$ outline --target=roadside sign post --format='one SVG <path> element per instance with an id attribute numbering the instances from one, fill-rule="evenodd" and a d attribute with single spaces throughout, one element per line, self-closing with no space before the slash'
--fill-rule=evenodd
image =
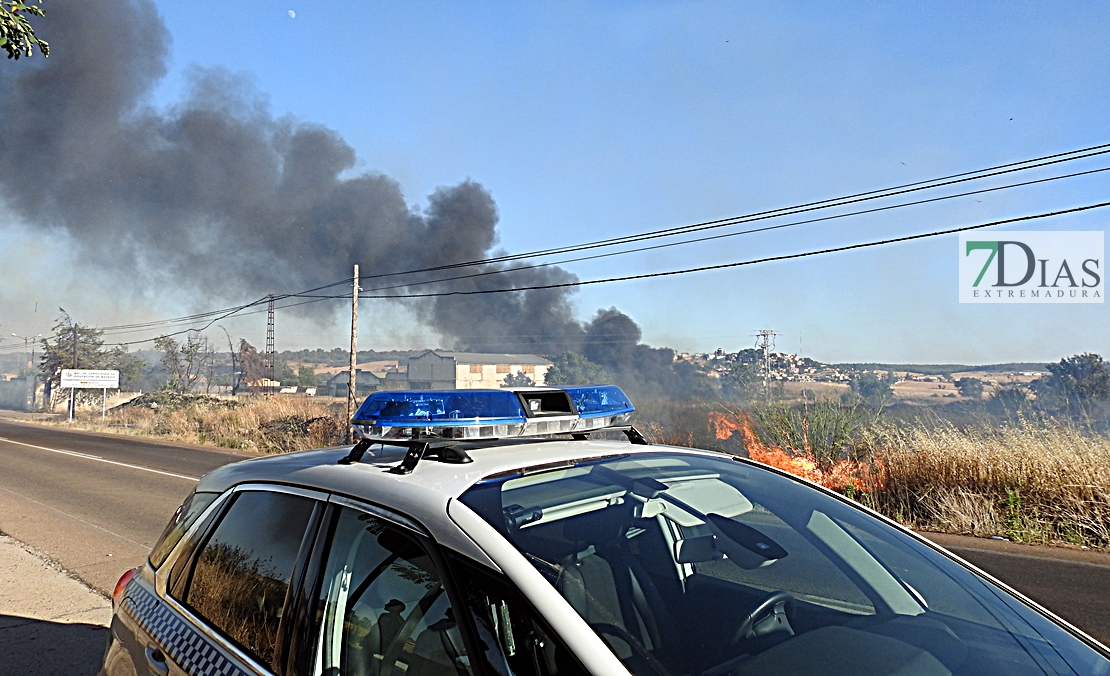
<path id="1" fill-rule="evenodd" d="M 71 398 L 75 398 L 75 389 L 102 389 L 102 421 L 106 416 L 106 389 L 119 389 L 119 370 L 111 370 L 63 369 L 61 373 L 60 387 L 67 387 L 71 389 Z M 70 407 L 69 421 L 72 422 L 76 403 Z"/>

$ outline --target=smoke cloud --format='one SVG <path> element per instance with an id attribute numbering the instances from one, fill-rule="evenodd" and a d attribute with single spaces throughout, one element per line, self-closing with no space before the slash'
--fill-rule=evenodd
<path id="1" fill-rule="evenodd" d="M 235 302 L 269 293 L 302 290 L 344 278 L 356 261 L 370 274 L 484 258 L 496 242 L 497 210 L 489 193 L 470 181 L 434 192 L 424 213 L 413 212 L 396 181 L 379 173 L 343 178 L 355 165 L 355 151 L 331 129 L 272 117 L 263 98 L 241 79 L 220 71 L 196 71 L 187 98 L 166 112 L 144 105 L 152 88 L 164 74 L 169 36 L 151 2 L 116 0 L 101 3 L 59 3 L 50 9 L 39 30 L 57 45 L 50 58 L 8 63 L 0 72 L 5 112 L 0 118 L 0 155 L 8 168 L 0 176 L 0 189 L 7 205 L 35 227 L 68 232 L 91 260 L 100 260 L 133 285 L 168 284 L 193 292 L 204 302 Z M 481 348 L 523 340 L 522 349 L 548 347 L 545 336 L 571 339 L 582 330 L 574 321 L 566 291 L 420 301 L 417 313 L 462 347 Z M 570 273 L 555 269 L 515 272 L 505 279 L 486 277 L 453 288 L 489 288 L 570 280 Z"/>
<path id="2" fill-rule="evenodd" d="M 149 106 L 149 94 L 165 73 L 170 36 L 152 3 L 146 0 L 53 3 L 37 29 L 51 40 L 51 56 L 5 63 L 0 70 L 0 94 L 5 102 L 0 121 L 0 200 L 44 236 L 64 231 L 82 248 L 86 260 L 98 260 L 134 290 L 168 284 L 197 298 L 198 309 L 323 285 L 344 278 L 356 262 L 366 275 L 486 258 L 497 243 L 498 210 L 489 192 L 471 180 L 435 191 L 421 213 L 409 206 L 397 181 L 379 173 L 352 174 L 356 152 L 332 129 L 272 116 L 264 98 L 243 78 L 218 70 L 195 70 L 185 99 L 163 111 Z M 568 289 L 410 300 L 415 314 L 462 350 L 555 353 L 577 350 L 610 367 L 643 358 L 639 326 L 615 309 L 603 311 L 585 325 L 575 319 Z M 572 273 L 552 266 L 478 277 L 432 286 L 413 285 L 410 290 L 476 290 L 574 281 Z M 304 305 L 306 312 L 335 313 L 336 304 Z M 501 269 L 489 265 L 466 273 Z M 669 352 L 651 361 L 670 361 Z"/>

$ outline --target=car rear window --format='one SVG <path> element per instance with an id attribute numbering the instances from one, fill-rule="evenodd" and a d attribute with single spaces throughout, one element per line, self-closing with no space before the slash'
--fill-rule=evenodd
<path id="1" fill-rule="evenodd" d="M 265 665 L 270 665 L 274 655 L 279 624 L 290 579 L 315 502 L 310 498 L 284 493 L 260 491 L 244 491 L 239 494 L 198 555 L 186 593 L 185 604 Z"/>
<path id="2" fill-rule="evenodd" d="M 188 496 L 175 512 L 152 550 L 149 560 L 152 567 L 159 568 L 186 532 L 211 503 L 218 497 L 219 493 L 203 492 L 194 492 Z"/>

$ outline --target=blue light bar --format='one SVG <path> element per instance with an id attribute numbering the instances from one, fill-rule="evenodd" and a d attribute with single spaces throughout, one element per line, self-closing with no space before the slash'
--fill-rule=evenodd
<path id="1" fill-rule="evenodd" d="M 609 384 L 562 388 L 547 387 L 491 390 L 400 391 L 373 393 L 362 403 L 351 422 L 360 437 L 368 439 L 410 439 L 420 436 L 469 440 L 585 433 L 627 423 L 635 409 L 620 389 Z"/>
<path id="2" fill-rule="evenodd" d="M 579 417 L 585 419 L 634 413 L 635 409 L 627 397 L 620 388 L 612 385 L 590 385 L 563 388 L 570 396 L 579 413 Z"/>
<path id="3" fill-rule="evenodd" d="M 516 394 L 510 390 L 446 390 L 442 391 L 410 391 L 373 393 L 362 403 L 352 420 L 352 424 L 395 427 L 456 427 L 462 425 L 473 425 L 522 424 L 526 422 L 526 414 Z"/>

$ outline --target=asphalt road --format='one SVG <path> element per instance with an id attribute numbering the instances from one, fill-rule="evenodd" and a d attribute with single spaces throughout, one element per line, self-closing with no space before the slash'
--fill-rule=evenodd
<path id="1" fill-rule="evenodd" d="M 216 467 L 251 455 L 126 437 L 92 434 L 16 423 L 0 418 L 0 530 L 44 553 L 97 590 L 109 595 L 121 573 L 142 563 L 168 519 L 200 475 Z M 930 538 L 1023 593 L 1106 644 L 1110 644 L 1110 554 L 1023 545 L 955 536 L 927 534 Z"/>
<path id="2" fill-rule="evenodd" d="M 135 438 L 93 434 L 15 423 L 0 418 L 0 530 L 42 552 L 95 589 L 109 595 L 120 575 L 130 568 L 141 565 L 172 514 L 202 474 L 214 468 L 250 456 L 225 451 L 161 443 Z"/>

